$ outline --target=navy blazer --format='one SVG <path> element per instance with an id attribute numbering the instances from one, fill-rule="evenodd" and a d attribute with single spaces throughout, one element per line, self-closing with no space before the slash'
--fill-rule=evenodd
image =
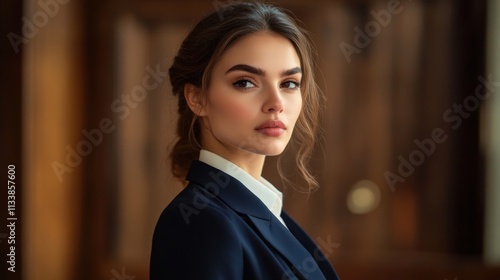
<path id="1" fill-rule="evenodd" d="M 187 176 L 189 184 L 162 212 L 155 229 L 153 239 L 150 266 L 150 279 L 154 280 L 189 279 L 187 280 L 218 279 L 236 280 L 241 279 L 263 280 L 286 279 L 338 279 L 338 276 L 326 257 L 305 232 L 283 211 L 281 215 L 288 229 L 277 219 L 263 203 L 240 182 L 226 173 L 200 161 L 193 161 Z"/>

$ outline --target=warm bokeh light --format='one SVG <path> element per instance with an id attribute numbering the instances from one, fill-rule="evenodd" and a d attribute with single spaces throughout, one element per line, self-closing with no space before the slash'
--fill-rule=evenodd
<path id="1" fill-rule="evenodd" d="M 347 205 L 350 211 L 355 214 L 366 214 L 372 212 L 378 205 L 380 201 L 380 191 L 377 185 L 373 182 L 369 180 L 361 180 L 353 185 L 347 197 Z"/>

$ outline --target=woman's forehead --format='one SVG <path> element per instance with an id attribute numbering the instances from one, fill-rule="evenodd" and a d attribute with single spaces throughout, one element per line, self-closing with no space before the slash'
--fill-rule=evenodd
<path id="1" fill-rule="evenodd" d="M 261 70 L 268 74 L 280 74 L 287 70 L 301 67 L 300 59 L 292 43 L 287 38 L 272 32 L 266 31 L 262 31 L 247 35 L 239 40 L 229 48 L 225 52 L 221 57 L 215 67 L 220 72 L 225 72 L 235 65 L 247 65 Z"/>

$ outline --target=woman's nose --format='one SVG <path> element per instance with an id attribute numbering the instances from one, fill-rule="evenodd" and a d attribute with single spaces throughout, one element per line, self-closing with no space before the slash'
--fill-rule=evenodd
<path id="1" fill-rule="evenodd" d="M 279 88 L 273 88 L 269 90 L 267 99 L 263 106 L 263 112 L 266 113 L 279 113 L 283 112 L 284 108 L 284 106 L 283 101 L 281 97 Z"/>

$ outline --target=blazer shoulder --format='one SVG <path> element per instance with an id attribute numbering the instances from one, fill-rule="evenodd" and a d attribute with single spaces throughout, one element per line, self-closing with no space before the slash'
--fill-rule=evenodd
<path id="1" fill-rule="evenodd" d="M 212 235 L 222 236 L 237 235 L 233 232 L 235 229 L 234 224 L 236 215 L 229 207 L 225 207 L 212 199 L 199 196 L 192 199 L 177 199 L 168 205 L 161 214 L 158 220 L 155 230 L 155 235 L 159 233 L 170 236 L 175 235 L 184 235 L 192 232 L 195 234 L 204 233 L 204 238 L 208 238 Z"/>
<path id="2" fill-rule="evenodd" d="M 162 213 L 154 231 L 151 258 L 151 273 L 152 279 L 161 279 L 157 276 L 167 276 L 171 279 L 240 279 L 244 260 L 237 257 L 243 255 L 241 241 L 239 235 L 238 228 L 234 226 L 232 215 L 229 208 L 225 208 L 212 199 L 194 197 L 195 192 L 189 195 L 185 194 L 177 197 Z M 191 278 L 184 278 L 187 274 Z"/>
<path id="3" fill-rule="evenodd" d="M 225 204 L 212 194 L 209 193 L 196 183 L 190 183 L 176 196 L 162 212 L 159 218 L 159 223 L 167 221 L 175 223 L 189 225 L 194 222 L 197 225 L 202 224 L 208 220 L 213 222 L 217 220 L 221 222 L 227 222 L 235 217 L 232 217 L 235 213 Z"/>

